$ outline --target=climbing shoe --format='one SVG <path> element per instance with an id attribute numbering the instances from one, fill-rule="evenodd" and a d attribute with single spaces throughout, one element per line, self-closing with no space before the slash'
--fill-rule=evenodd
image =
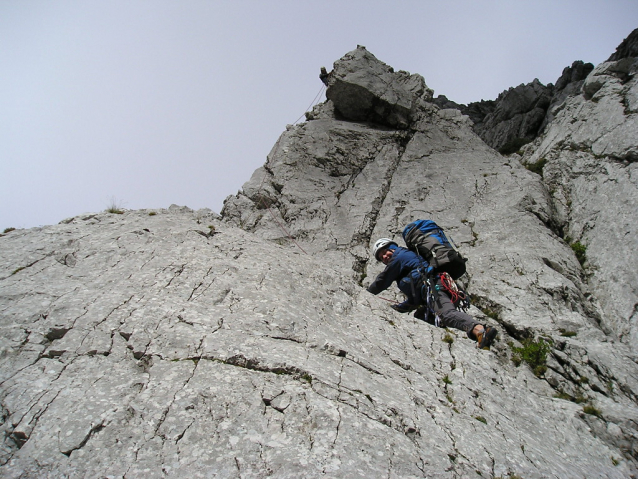
<path id="1" fill-rule="evenodd" d="M 489 326 L 484 326 L 484 329 L 480 333 L 476 334 L 477 342 L 477 347 L 480 349 L 489 349 L 495 338 L 498 332 L 496 328 Z"/>

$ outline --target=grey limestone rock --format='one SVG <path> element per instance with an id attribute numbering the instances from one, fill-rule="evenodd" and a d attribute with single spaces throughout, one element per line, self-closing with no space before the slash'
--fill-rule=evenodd
<path id="1" fill-rule="evenodd" d="M 638 57 L 638 28 L 633 30 L 629 36 L 623 40 L 623 41 L 619 46 L 614 54 L 613 53 L 607 61 L 609 62 L 616 61 L 626 58 Z"/>
<path id="2" fill-rule="evenodd" d="M 334 68 L 328 78 L 327 98 L 333 102 L 336 110 L 347 120 L 371 122 L 406 129 L 411 122 L 413 110 L 418 99 L 431 97 L 432 92 L 426 86 L 423 78 L 419 75 L 411 75 L 405 71 L 396 72 L 390 67 L 378 60 L 362 46 L 358 46 L 356 50 L 348 53 L 334 64 Z"/>
<path id="3" fill-rule="evenodd" d="M 12 478 L 59 477 L 291 477 L 526 477 L 635 477 L 638 472 L 638 357 L 636 353 L 636 222 L 635 125 L 636 89 L 632 61 L 606 62 L 586 78 L 601 84 L 591 96 L 568 96 L 542 136 L 524 147 L 524 155 L 502 156 L 475 135 L 471 119 L 456 109 L 436 107 L 422 78 L 394 72 L 365 51 L 355 50 L 359 85 L 392 84 L 393 93 L 368 87 L 379 116 L 345 118 L 337 98 L 315 108 L 303 124 L 288 127 L 241 191 L 226 200 L 222 214 L 173 205 L 167 209 L 85 214 L 48 227 L 13 231 L 0 237 L 0 426 L 2 433 L 0 476 Z M 440 329 L 387 307 L 400 296 L 390 289 L 376 298 L 364 290 L 382 267 L 370 258 L 370 245 L 381 235 L 400 240 L 402 227 L 416 218 L 432 218 L 448 229 L 469 262 L 463 281 L 474 301 L 470 313 L 479 321 L 499 328 L 499 339 L 487 352 L 458 331 Z M 525 362 L 520 354 L 535 347 L 546 346 L 546 361 Z M 344 61 L 329 81 L 350 76 Z"/>
<path id="4" fill-rule="evenodd" d="M 4 261 L 0 283 L 2 342 L 2 477 L 52 477 L 483 477 L 515 475 L 526 477 L 569 477 L 574 474 L 625 478 L 634 469 L 621 452 L 634 446 L 626 437 L 634 418 L 619 397 L 602 395 L 597 404 L 605 413 L 601 418 L 584 413 L 581 405 L 554 397 L 550 384 L 508 361 L 505 346 L 481 352 L 468 339 L 396 313 L 343 276 L 340 269 L 318 257 L 268 241 L 219 221 L 211 215 L 176 208 L 149 216 L 147 211 L 133 211 L 120 215 L 98 214 L 3 237 L 0 246 Z M 586 376 L 586 363 L 597 363 L 605 348 L 585 352 L 576 340 L 565 339 L 557 369 Z M 73 254 L 77 261 L 71 266 L 55 259 L 60 254 Z"/>
<path id="5" fill-rule="evenodd" d="M 465 105 L 459 105 L 441 95 L 431 101 L 441 108 L 456 108 L 469 117 L 474 124 L 473 129 L 487 144 L 505 154 L 510 154 L 517 151 L 524 145 L 534 140 L 554 118 L 554 112 L 560 110 L 562 103 L 570 96 L 580 94 L 585 79 L 594 68 L 593 64 L 576 61 L 570 66 L 565 68 L 555 85 L 542 85 L 538 80 L 512 88 L 500 94 L 496 100 L 483 100 Z"/>
<path id="6" fill-rule="evenodd" d="M 481 123 L 476 129 L 477 133 L 489 145 L 503 153 L 510 153 L 517 150 L 522 144 L 527 143 L 535 139 L 542 125 L 552 97 L 553 86 L 545 86 L 536 79 L 531 83 L 518 86 L 500 94 L 495 101 L 495 107 L 493 111 L 487 114 Z"/>
<path id="7" fill-rule="evenodd" d="M 628 241 L 637 218 L 633 199 L 637 190 L 630 177 L 613 173 L 614 179 L 622 181 L 623 200 L 608 201 L 609 214 L 619 211 L 622 222 L 601 214 L 604 223 L 595 237 L 599 247 L 586 246 L 590 264 L 609 272 L 602 276 L 580 262 L 570 246 L 595 226 L 582 224 L 595 213 L 589 206 L 579 218 L 569 216 L 568 207 L 556 199 L 561 181 L 547 180 L 551 170 L 546 166 L 542 176 L 523 169 L 516 156 L 505 159 L 475 135 L 468 117 L 453 109 L 441 109 L 423 100 L 414 111 L 410 131 L 396 130 L 324 117 L 285 131 L 266 162 L 267 175 L 259 169 L 241 193 L 228 199 L 222 214 L 227 221 L 246 226 L 260 236 L 321 257 L 364 286 L 382 269 L 369 259 L 369 247 L 377 237 L 392 236 L 401 244 L 400 233 L 404 225 L 417 218 L 433 218 L 446 227 L 470 261 L 467 279 L 476 306 L 472 314 L 487 322 L 486 314 L 500 324 L 503 342 L 523 343 L 531 338 L 548 337 L 553 346 L 544 380 L 557 396 L 596 404 L 607 409 L 594 418 L 584 416 L 596 436 L 625 451 L 626 457 L 636 457 L 635 428 L 631 425 L 636 413 L 636 378 L 634 341 L 627 334 L 635 320 L 635 263 Z M 572 205 L 601 203 L 597 190 L 606 191 L 598 176 L 585 176 L 572 155 L 564 153 L 558 131 L 550 130 L 544 141 L 528 145 L 527 152 L 536 159 L 558 147 L 563 175 L 575 168 L 574 179 L 589 186 L 570 191 Z M 602 135 L 620 131 L 604 148 L 626 151 L 635 145 L 632 116 L 618 116 L 619 98 L 607 98 L 602 90 L 597 105 L 615 105 L 616 110 L 586 110 L 587 125 L 605 124 L 606 128 L 595 128 Z M 256 184 L 284 185 L 268 211 L 260 210 L 254 202 Z M 567 101 L 563 110 L 559 109 L 555 124 L 584 128 L 577 120 L 580 109 Z M 619 286 L 610 273 L 621 264 L 626 286 Z M 516 111 L 523 112 L 538 99 L 534 93 Z M 632 98 L 631 87 L 625 84 L 625 98 Z M 612 254 L 617 258 L 607 266 L 601 266 Z M 613 230 L 612 242 L 602 229 Z"/>
<path id="8" fill-rule="evenodd" d="M 629 345 L 634 351 L 638 332 L 635 326 L 638 297 L 637 257 L 636 228 L 638 221 L 638 185 L 636 181 L 636 160 L 638 156 L 638 116 L 636 108 L 638 89 L 635 73 L 638 63 L 637 58 L 625 58 L 615 62 L 606 62 L 596 67 L 584 81 L 583 94 L 568 98 L 546 131 L 523 156 L 523 162 L 529 165 L 542 165 L 543 178 L 548 187 L 565 235 L 569 242 L 586 248 L 585 272 L 590 293 L 600 305 L 603 312 L 601 318 L 603 328 Z"/>

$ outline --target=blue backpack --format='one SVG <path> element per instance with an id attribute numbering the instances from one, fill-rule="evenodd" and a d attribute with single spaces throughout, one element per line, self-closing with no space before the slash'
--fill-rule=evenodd
<path id="1" fill-rule="evenodd" d="M 452 241 L 448 240 L 444 230 L 433 221 L 429 220 L 417 220 L 405 226 L 402 236 L 408 248 L 423 257 L 433 269 L 435 273 L 447 272 L 453 279 L 457 279 L 463 275 L 466 271 L 466 264 L 467 259 L 463 258 L 456 248 Z"/>

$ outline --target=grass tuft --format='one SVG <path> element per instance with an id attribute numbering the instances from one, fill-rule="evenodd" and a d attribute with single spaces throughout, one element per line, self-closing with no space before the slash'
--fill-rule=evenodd
<path id="1" fill-rule="evenodd" d="M 545 373 L 547 369 L 546 363 L 547 355 L 550 351 L 550 344 L 540 337 L 537 342 L 532 339 L 526 339 L 522 341 L 522 347 L 517 347 L 510 343 L 510 346 L 512 350 L 512 360 L 517 367 L 523 362 L 527 363 L 533 371 L 536 376 L 539 377 Z"/>
<path id="2" fill-rule="evenodd" d="M 562 337 L 573 337 L 577 335 L 577 332 L 568 330 L 561 328 L 560 327 L 559 331 Z"/>
<path id="3" fill-rule="evenodd" d="M 534 163 L 532 163 L 524 165 L 528 170 L 534 173 L 539 174 L 542 178 L 543 174 L 543 169 L 545 165 L 547 162 L 546 158 L 540 158 L 539 160 Z"/>
<path id="4" fill-rule="evenodd" d="M 115 214 L 123 214 L 124 212 L 120 203 L 119 204 L 115 197 L 112 197 L 106 209 L 105 208 L 105 212 Z"/>
<path id="5" fill-rule="evenodd" d="M 592 405 L 587 405 L 583 407 L 583 412 L 586 414 L 593 415 L 602 419 L 602 412 L 598 409 L 596 408 Z"/>
<path id="6" fill-rule="evenodd" d="M 570 244 L 571 247 L 575 254 L 577 259 L 581 265 L 582 267 L 586 261 L 586 246 L 581 243 L 578 241 L 575 242 Z"/>

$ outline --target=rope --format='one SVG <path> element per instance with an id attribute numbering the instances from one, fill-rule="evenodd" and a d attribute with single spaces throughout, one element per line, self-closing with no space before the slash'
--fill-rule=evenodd
<path id="1" fill-rule="evenodd" d="M 286 229 L 281 222 L 277 219 L 269 205 L 265 203 L 264 198 L 260 194 L 265 180 L 267 175 L 263 176 L 262 181 L 258 190 L 257 194 L 260 199 L 262 206 L 268 210 L 272 218 L 287 237 L 305 254 L 308 255 L 308 254 L 299 244 Z M 277 141 L 274 151 L 272 156 L 274 157 L 278 151 L 281 137 Z"/>
<path id="2" fill-rule="evenodd" d="M 393 300 L 379 296 L 377 296 L 378 298 L 386 301 L 389 302 L 397 304 L 399 304 L 399 301 Z"/>
<path id="3" fill-rule="evenodd" d="M 318 100 L 325 89 L 325 85 L 322 85 L 322 86 L 319 91 L 315 97 L 312 101 L 310 105 L 304 112 L 293 124 L 293 125 L 298 123 L 301 118 L 317 103 L 318 103 Z"/>
<path id="4" fill-rule="evenodd" d="M 299 244 L 286 229 L 284 226 L 276 217 L 269 205 L 265 203 L 264 199 L 260 195 L 266 176 L 265 174 L 258 190 L 257 194 L 260 198 L 262 206 L 268 210 L 271 216 L 276 223 L 283 232 L 304 254 L 309 255 Z M 317 104 L 320 97 L 326 88 L 324 84 L 322 86 L 310 105 L 304 112 L 293 124 L 297 124 L 299 121 L 305 114 L 308 111 L 316 104 Z M 272 156 L 274 157 L 278 151 L 281 138 L 281 136 L 277 141 L 274 151 Z"/>
<path id="5" fill-rule="evenodd" d="M 309 255 L 290 234 L 285 228 L 281 222 L 276 218 L 270 207 L 263 202 L 263 197 L 262 200 L 262 205 L 263 205 L 267 208 L 271 215 L 273 219 L 278 225 L 281 228 L 285 235 L 287 235 L 290 240 L 294 242 L 294 243 L 304 254 Z"/>

